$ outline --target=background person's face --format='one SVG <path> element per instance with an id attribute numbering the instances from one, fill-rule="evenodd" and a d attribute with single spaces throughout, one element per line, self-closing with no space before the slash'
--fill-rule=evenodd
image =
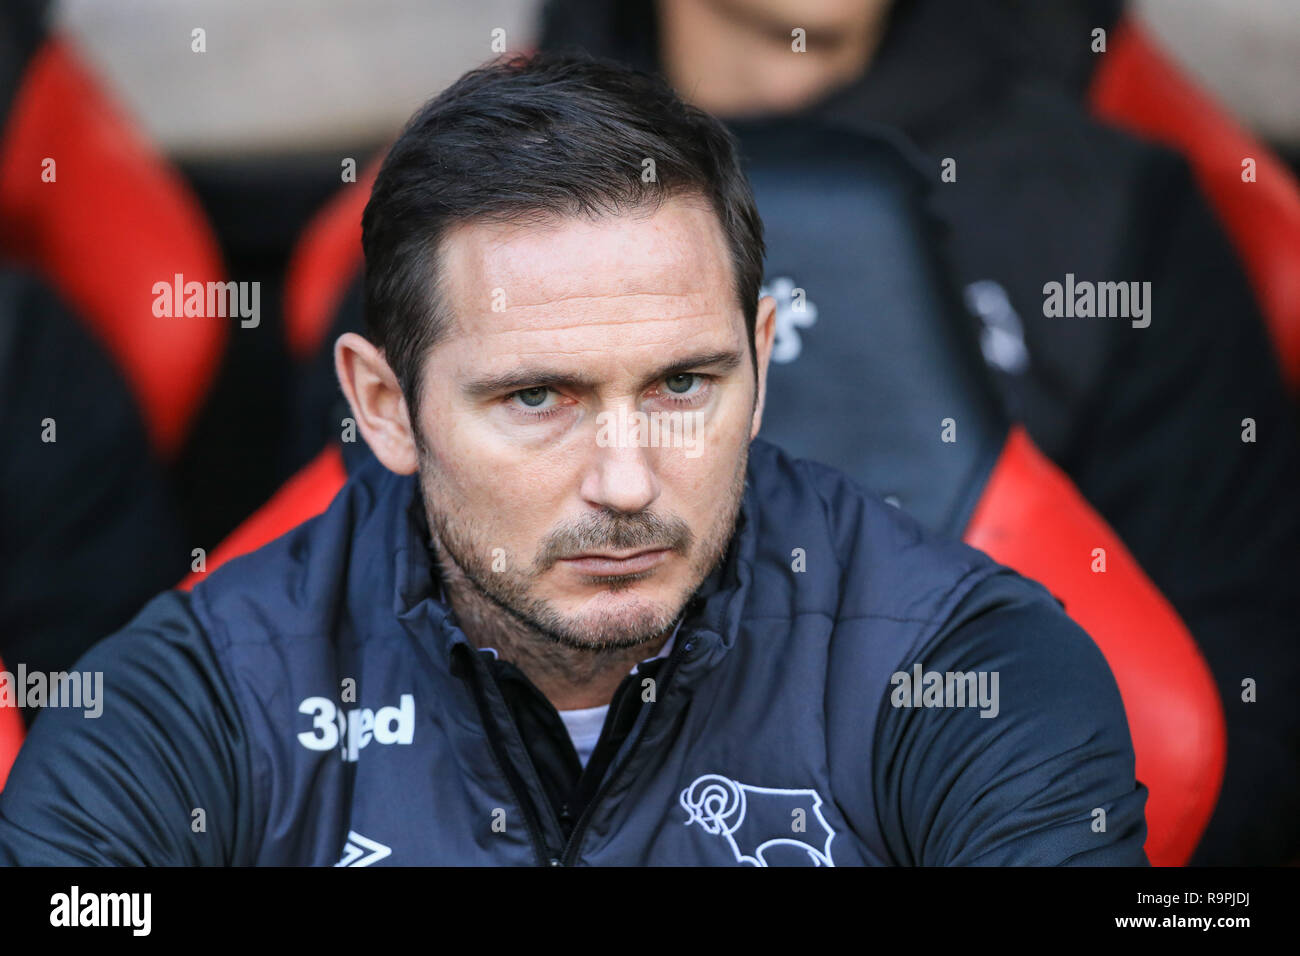
<path id="1" fill-rule="evenodd" d="M 892 5 L 893 0 L 702 0 L 707 4 L 717 7 L 734 19 L 762 24 L 788 38 L 792 27 L 802 27 L 812 34 L 826 36 L 864 30 L 874 23 L 884 9 Z"/>
<path id="2" fill-rule="evenodd" d="M 517 617 L 573 647 L 629 647 L 665 631 L 726 549 L 739 507 L 755 406 L 755 377 L 744 320 L 735 297 L 728 249 L 714 213 L 697 203 L 672 199 L 652 215 L 556 220 L 547 224 L 467 224 L 444 237 L 442 297 L 452 318 L 449 330 L 427 359 L 418 425 L 424 437 L 420 478 L 431 529 L 471 583 Z M 650 435 L 617 427 L 635 412 L 695 414 L 694 430 L 666 428 L 651 448 Z"/>

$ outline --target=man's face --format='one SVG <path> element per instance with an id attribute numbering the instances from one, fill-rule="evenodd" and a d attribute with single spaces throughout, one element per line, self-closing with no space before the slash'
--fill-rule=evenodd
<path id="1" fill-rule="evenodd" d="M 561 218 L 542 224 L 469 223 L 444 236 L 441 293 L 451 324 L 426 361 L 418 423 L 424 446 L 418 471 L 434 536 L 474 586 L 516 617 L 572 647 L 632 647 L 665 632 L 726 549 L 740 505 L 749 442 L 757 425 L 755 376 L 744 320 L 734 293 L 730 255 L 715 214 L 702 204 L 674 198 L 654 212 L 600 218 Z"/>

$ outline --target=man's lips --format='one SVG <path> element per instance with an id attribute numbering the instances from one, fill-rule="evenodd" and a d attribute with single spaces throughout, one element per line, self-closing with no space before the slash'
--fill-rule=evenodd
<path id="1" fill-rule="evenodd" d="M 584 575 L 609 576 L 633 574 L 649 570 L 663 563 L 671 553 L 671 549 L 652 549 L 620 555 L 616 553 L 588 554 L 562 559 L 560 563 Z"/>

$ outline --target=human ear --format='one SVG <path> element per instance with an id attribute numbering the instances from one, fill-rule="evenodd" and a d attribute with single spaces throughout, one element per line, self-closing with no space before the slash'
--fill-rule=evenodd
<path id="1" fill-rule="evenodd" d="M 383 355 L 370 341 L 355 333 L 344 333 L 334 344 L 334 357 L 336 374 L 362 436 L 381 463 L 391 471 L 403 475 L 416 473 L 418 464 L 418 451 L 406 402 L 396 376 Z"/>
<path id="2" fill-rule="evenodd" d="M 758 365 L 757 372 L 757 394 L 751 429 L 751 442 L 759 433 L 765 403 L 767 376 L 774 340 L 776 301 L 773 296 L 764 296 L 758 303 L 755 327 L 755 348 Z"/>

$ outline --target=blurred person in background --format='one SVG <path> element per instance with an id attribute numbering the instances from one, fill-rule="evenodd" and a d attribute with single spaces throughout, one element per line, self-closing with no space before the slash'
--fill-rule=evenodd
<path id="1" fill-rule="evenodd" d="M 7 267 L 0 269 L 0 432 L 6 445 L 0 463 L 0 660 L 10 674 L 64 672 L 96 641 L 123 626 L 150 597 L 175 584 L 188 567 L 185 541 L 163 470 L 151 452 L 139 410 L 114 363 L 80 320 L 49 287 L 32 275 Z M 16 686 L 6 687 L 0 706 L 17 706 Z M 40 706 L 25 706 L 20 712 L 28 725 L 40 714 Z"/>
<path id="2" fill-rule="evenodd" d="M 94 642 L 122 626 L 156 593 L 175 584 L 189 568 L 189 551 L 165 468 L 154 451 L 141 407 L 118 363 L 54 272 L 67 270 L 40 268 L 41 230 L 32 225 L 50 210 L 30 197 L 53 197 L 61 181 L 41 182 L 43 168 L 22 150 L 34 141 L 54 153 L 76 191 L 76 158 L 93 171 L 96 157 L 67 155 L 80 142 L 67 115 L 59 117 L 56 137 L 44 138 L 33 115 L 32 99 L 51 87 L 31 89 L 38 59 L 42 83 L 53 75 L 45 23 L 48 5 L 42 0 L 16 0 L 0 7 L 0 166 L 7 176 L 0 193 L 0 424 L 4 450 L 0 455 L 0 661 L 8 674 L 65 672 Z M 0 689 L 0 708 L 26 699 L 8 679 Z M 28 725 L 40 714 L 40 706 L 22 706 L 19 711 Z M 95 263 L 75 262 L 57 265 L 94 271 Z M 118 117 L 95 116 L 102 132 Z M 84 236 L 91 225 L 80 221 L 72 226 Z M 131 237 L 130 226 L 115 235 Z"/>
<path id="3" fill-rule="evenodd" d="M 938 181 L 944 159 L 954 160 L 955 177 L 935 185 L 935 209 L 950 226 L 950 253 L 1007 407 L 1116 530 L 1195 635 L 1219 686 L 1228 728 L 1228 762 L 1220 801 L 1193 864 L 1266 864 L 1300 858 L 1300 711 L 1289 691 L 1299 681 L 1300 465 L 1295 419 L 1256 301 L 1235 251 L 1180 156 L 1096 122 L 1082 101 L 1098 55 L 1090 51 L 1091 30 L 1114 27 L 1123 5 L 1115 0 L 1040 5 L 1001 0 L 625 0 L 549 0 L 542 13 L 543 49 L 578 49 L 664 74 L 689 101 L 727 120 L 800 116 L 851 130 L 882 123 L 899 128 L 930 158 Z M 1069 275 L 1091 281 L 1150 282 L 1146 325 L 1117 318 L 1048 315 L 1044 287 Z M 852 423 L 830 420 L 801 426 L 807 445 L 796 452 L 818 458 L 816 444 L 839 441 Z M 838 334 L 871 335 L 870 322 L 840 322 Z M 1259 683 L 1258 700 L 1243 701 L 1245 680 Z M 832 334 L 826 317 L 801 335 Z M 1243 442 L 1243 419 L 1255 421 L 1256 439 Z M 804 52 L 791 38 L 804 30 Z"/>

